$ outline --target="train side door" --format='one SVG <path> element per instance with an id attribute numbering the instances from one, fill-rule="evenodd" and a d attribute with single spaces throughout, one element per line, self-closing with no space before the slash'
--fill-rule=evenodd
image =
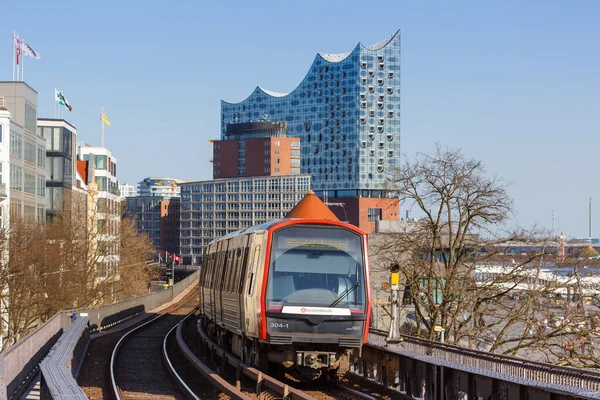
<path id="1" fill-rule="evenodd" d="M 225 281 L 231 262 L 231 252 L 230 248 L 232 247 L 231 239 L 224 241 L 223 248 L 223 259 L 221 271 L 217 284 L 218 290 L 217 294 L 218 298 L 218 306 L 217 311 L 218 321 L 222 326 L 224 319 L 224 315 L 223 294 Z"/>
<path id="2" fill-rule="evenodd" d="M 245 325 L 244 290 L 246 277 L 248 269 L 249 259 L 249 235 L 244 235 L 241 242 L 242 256 L 241 264 L 240 268 L 241 270 L 238 275 L 239 276 L 238 285 L 235 289 L 236 294 L 239 313 L 238 318 L 239 316 L 238 325 L 240 330 L 243 331 L 245 330 Z"/>
<path id="3" fill-rule="evenodd" d="M 264 261 L 261 256 L 263 249 L 263 233 L 254 233 L 249 241 L 248 268 L 247 277 L 244 286 L 243 293 L 244 311 L 245 309 L 244 322 L 247 337 L 258 337 L 258 319 L 261 309 L 257 307 L 260 297 L 262 280 L 260 281 L 261 260 Z"/>
<path id="4" fill-rule="evenodd" d="M 205 267 L 203 266 L 206 269 L 205 274 L 202 296 L 204 301 L 203 308 L 203 313 L 213 319 L 213 313 L 212 284 L 214 277 L 214 270 L 216 262 L 216 244 L 213 248 L 211 245 L 211 252 L 207 258 L 207 263 Z"/>
<path id="5" fill-rule="evenodd" d="M 217 315 L 218 305 L 217 303 L 219 286 L 220 286 L 219 280 L 220 272 L 222 268 L 223 260 L 223 242 L 218 242 L 216 249 L 216 256 L 213 268 L 212 279 L 210 291 L 211 305 L 212 306 L 211 311 L 213 321 L 217 322 Z"/>

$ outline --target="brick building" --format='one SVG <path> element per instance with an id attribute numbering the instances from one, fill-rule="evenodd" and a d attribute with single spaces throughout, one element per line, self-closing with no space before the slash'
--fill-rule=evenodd
<path id="1" fill-rule="evenodd" d="M 213 179 L 225 178 L 296 174 L 300 173 L 300 139 L 287 137 L 287 123 L 283 121 L 276 122 L 266 121 L 228 124 L 224 140 L 213 140 Z"/>

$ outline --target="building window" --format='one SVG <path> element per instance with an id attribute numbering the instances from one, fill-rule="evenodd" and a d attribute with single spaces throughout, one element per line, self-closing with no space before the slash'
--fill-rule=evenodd
<path id="1" fill-rule="evenodd" d="M 24 160 L 27 162 L 35 165 L 37 156 L 36 151 L 36 145 L 31 143 L 27 141 L 25 141 L 24 150 Z"/>
<path id="2" fill-rule="evenodd" d="M 33 133 L 36 133 L 36 126 L 37 122 L 36 109 L 30 105 L 26 102 L 25 103 L 25 108 L 24 106 L 25 115 L 24 128 L 29 131 Z"/>
<path id="3" fill-rule="evenodd" d="M 11 130 L 10 135 L 10 155 L 18 158 L 22 158 L 22 136 L 19 134 Z"/>
<path id="4" fill-rule="evenodd" d="M 100 170 L 105 170 L 107 169 L 106 164 L 106 156 L 102 155 L 96 155 L 94 158 L 94 165 L 95 169 Z"/>
<path id="5" fill-rule="evenodd" d="M 40 146 L 37 150 L 37 165 L 40 167 L 45 168 L 46 164 L 46 153 L 44 148 Z"/>
<path id="6" fill-rule="evenodd" d="M 380 221 L 381 219 L 382 208 L 369 208 L 368 211 L 368 221 Z"/>
<path id="7" fill-rule="evenodd" d="M 11 180 L 10 181 L 10 188 L 14 190 L 22 190 L 22 169 L 19 167 L 12 165 L 10 165 Z"/>
<path id="8" fill-rule="evenodd" d="M 24 175 L 24 184 L 25 182 L 24 188 L 24 192 L 35 195 L 36 193 L 36 177 L 37 176 L 26 173 Z"/>

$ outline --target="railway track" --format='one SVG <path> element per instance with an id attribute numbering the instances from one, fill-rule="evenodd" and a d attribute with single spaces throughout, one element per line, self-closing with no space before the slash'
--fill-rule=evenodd
<path id="1" fill-rule="evenodd" d="M 304 400 L 313 399 L 325 400 L 332 399 L 365 400 L 383 399 L 388 397 L 374 397 L 356 390 L 349 388 L 342 384 L 327 385 L 304 382 L 298 383 L 289 378 L 282 381 L 276 379 L 242 362 L 235 356 L 227 352 L 214 343 L 203 331 L 199 323 L 197 327 L 201 340 L 208 348 L 211 356 L 205 358 L 206 364 L 191 351 L 181 333 L 185 322 L 181 321 L 177 329 L 177 343 L 180 350 L 185 356 L 199 371 L 225 394 L 232 398 L 251 399 L 255 398 L 264 399 L 300 399 Z M 297 388 L 296 384 L 302 386 Z M 220 362 L 215 362 L 218 358 Z"/>
<path id="2" fill-rule="evenodd" d="M 173 370 L 178 371 L 177 376 L 185 376 L 189 388 L 197 393 L 202 393 L 205 398 L 218 398 L 211 385 L 194 373 L 185 365 L 186 360 L 182 357 L 164 355 L 170 351 L 168 332 L 181 320 L 192 312 L 197 304 L 197 299 L 194 295 L 171 309 L 132 329 L 120 338 L 113 350 L 110 365 L 110 377 L 112 389 L 112 395 L 116 400 L 127 399 L 188 399 L 187 395 L 176 383 L 171 376 Z"/>
<path id="3" fill-rule="evenodd" d="M 110 345 L 114 349 L 110 359 L 110 373 L 109 384 L 94 392 L 85 387 L 88 398 L 143 399 L 188 399 L 217 400 L 238 399 L 242 400 L 267 399 L 312 399 L 325 400 L 334 399 L 359 400 L 389 399 L 394 397 L 373 395 L 373 390 L 362 390 L 355 381 L 339 385 L 327 385 L 304 382 L 300 383 L 288 378 L 280 381 L 242 363 L 234 356 L 219 348 L 205 334 L 202 340 L 212 351 L 215 362 L 211 362 L 209 357 L 200 360 L 197 336 L 204 334 L 196 328 L 195 308 L 198 303 L 197 294 L 193 293 L 181 302 L 164 311 L 156 317 L 137 326 L 124 334 L 117 332 L 95 340 L 101 339 L 100 346 Z M 93 361 L 93 365 L 100 366 L 103 362 Z M 96 376 L 100 369 L 94 367 Z M 347 387 L 352 385 L 356 391 Z"/>

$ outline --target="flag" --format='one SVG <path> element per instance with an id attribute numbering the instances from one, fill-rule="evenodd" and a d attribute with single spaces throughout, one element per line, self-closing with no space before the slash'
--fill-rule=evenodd
<path id="1" fill-rule="evenodd" d="M 181 262 L 181 257 L 175 254 L 173 256 L 173 260 L 177 262 Z"/>
<path id="2" fill-rule="evenodd" d="M 40 59 L 40 54 L 25 42 L 21 40 L 21 46 L 23 55 L 32 57 L 36 59 Z"/>
<path id="3" fill-rule="evenodd" d="M 19 59 L 21 54 L 21 50 L 23 43 L 23 41 L 20 37 L 19 39 L 19 35 L 15 33 L 13 33 L 13 44 L 16 50 L 16 62 L 17 66 L 19 63 Z"/>
<path id="4" fill-rule="evenodd" d="M 72 107 L 68 102 L 64 96 L 64 95 L 62 92 L 55 88 L 55 101 L 56 101 L 61 105 L 65 106 L 70 111 L 72 111 Z"/>
<path id="5" fill-rule="evenodd" d="M 102 111 L 102 119 L 103 121 L 106 125 L 111 126 L 111 124 L 106 115 L 104 111 Z"/>

